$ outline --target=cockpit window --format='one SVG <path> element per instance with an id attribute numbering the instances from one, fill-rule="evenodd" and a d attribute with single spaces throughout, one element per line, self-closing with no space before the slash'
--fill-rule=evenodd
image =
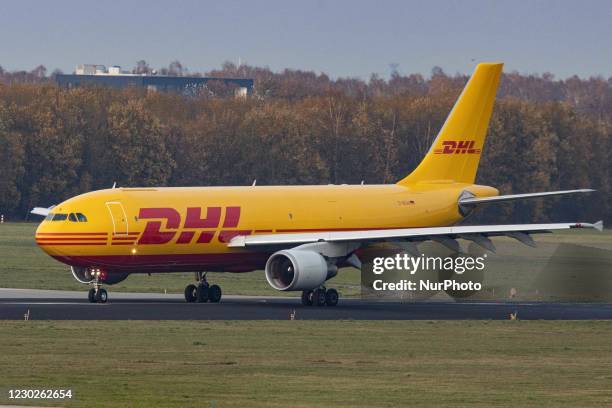
<path id="1" fill-rule="evenodd" d="M 60 213 L 49 213 L 44 220 L 49 221 L 63 221 L 68 220 L 72 222 L 87 222 L 88 220 L 86 216 L 82 213 L 72 213 L 68 214 Z"/>

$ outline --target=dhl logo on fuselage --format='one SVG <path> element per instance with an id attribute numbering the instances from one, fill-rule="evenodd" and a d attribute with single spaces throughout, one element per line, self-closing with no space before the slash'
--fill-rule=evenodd
<path id="1" fill-rule="evenodd" d="M 176 244 L 188 244 L 192 243 L 197 233 L 196 244 L 206 244 L 212 241 L 221 223 L 221 217 L 224 209 L 225 215 L 218 237 L 219 242 L 228 242 L 237 235 L 250 235 L 251 230 L 236 230 L 240 219 L 241 207 L 234 206 L 223 207 L 206 207 L 206 215 L 202 218 L 202 207 L 191 207 L 187 208 L 185 219 L 180 232 L 182 218 L 180 212 L 173 208 L 140 208 L 138 219 L 151 219 L 147 223 L 143 232 L 138 241 L 138 245 L 146 245 L 163 244 L 171 242 L 177 235 Z"/>
<path id="2" fill-rule="evenodd" d="M 474 148 L 475 142 L 474 140 L 463 140 L 461 141 L 443 141 L 442 144 L 443 148 L 437 149 L 434 150 L 434 154 L 479 154 L 481 151 L 481 149 Z"/>

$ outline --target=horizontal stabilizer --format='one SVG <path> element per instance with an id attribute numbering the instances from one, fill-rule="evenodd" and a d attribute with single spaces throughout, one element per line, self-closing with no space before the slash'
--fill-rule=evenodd
<path id="1" fill-rule="evenodd" d="M 541 197 L 580 193 L 588 193 L 596 191 L 592 189 L 577 189 L 575 190 L 569 190 L 545 192 L 528 193 L 522 194 L 503 195 L 487 197 L 467 197 L 459 199 L 459 205 L 468 207 L 469 206 L 474 206 L 484 204 L 517 200 L 524 199 Z"/>
<path id="2" fill-rule="evenodd" d="M 31 211 L 32 214 L 38 215 L 46 217 L 51 211 L 55 206 L 52 206 L 47 208 L 43 207 L 36 207 L 32 210 Z"/>

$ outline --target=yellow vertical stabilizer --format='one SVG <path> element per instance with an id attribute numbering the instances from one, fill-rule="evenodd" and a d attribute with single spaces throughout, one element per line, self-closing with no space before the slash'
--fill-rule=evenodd
<path id="1" fill-rule="evenodd" d="M 476 68 L 428 152 L 422 161 L 412 173 L 397 183 L 402 185 L 445 180 L 450 180 L 463 183 L 474 183 L 499 82 L 503 65 L 502 63 L 480 63 Z"/>

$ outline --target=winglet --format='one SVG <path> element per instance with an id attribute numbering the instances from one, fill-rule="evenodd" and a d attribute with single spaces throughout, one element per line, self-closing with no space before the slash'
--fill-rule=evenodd
<path id="1" fill-rule="evenodd" d="M 600 220 L 594 223 L 577 223 L 570 227 L 571 228 L 591 228 L 595 229 L 600 232 L 604 231 L 603 230 L 603 222 L 604 221 Z"/>

